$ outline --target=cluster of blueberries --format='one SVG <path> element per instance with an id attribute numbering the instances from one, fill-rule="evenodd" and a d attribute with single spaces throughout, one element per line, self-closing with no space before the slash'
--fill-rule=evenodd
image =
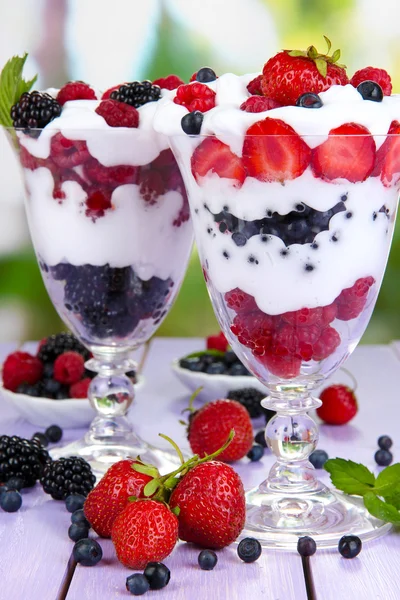
<path id="1" fill-rule="evenodd" d="M 247 376 L 251 376 L 250 372 L 241 362 L 233 351 L 227 351 L 222 355 L 221 353 L 203 352 L 188 356 L 180 359 L 179 364 L 180 367 L 193 372 L 201 372 L 213 375 Z"/>
<path id="2" fill-rule="evenodd" d="M 50 268 L 41 262 L 42 269 L 46 272 L 55 280 L 64 282 L 64 305 L 67 310 L 73 313 L 81 319 L 83 325 L 90 336 L 100 339 L 111 337 L 125 337 L 131 335 L 141 320 L 151 318 L 158 324 L 166 313 L 167 299 L 174 284 L 170 278 L 163 280 L 154 276 L 146 281 L 141 279 L 130 266 L 119 268 L 114 268 L 107 264 L 103 266 L 95 266 L 87 264 L 80 266 L 75 266 L 68 263 L 60 263 Z"/>

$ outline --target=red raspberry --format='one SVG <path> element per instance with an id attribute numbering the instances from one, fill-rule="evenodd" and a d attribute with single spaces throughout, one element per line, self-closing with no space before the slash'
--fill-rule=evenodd
<path id="1" fill-rule="evenodd" d="M 235 317 L 231 326 L 231 330 L 241 344 L 252 349 L 255 355 L 262 356 L 265 352 L 270 347 L 272 336 L 279 324 L 279 317 L 268 315 L 257 309 L 253 312 L 240 313 Z"/>
<path id="2" fill-rule="evenodd" d="M 166 186 L 161 172 L 151 168 L 149 169 L 142 169 L 140 172 L 138 184 L 140 187 L 140 193 L 144 200 L 151 205 L 155 204 L 159 197 L 166 193 Z"/>
<path id="3" fill-rule="evenodd" d="M 3 380 L 3 384 L 5 388 L 15 392 L 21 383 L 26 383 L 32 385 L 39 381 L 43 372 L 43 365 L 40 359 L 26 352 L 21 351 L 17 351 L 7 356 L 3 366 L 2 376 Z"/>
<path id="4" fill-rule="evenodd" d="M 298 347 L 298 337 L 295 328 L 290 325 L 284 322 L 279 328 L 273 335 L 272 348 L 275 354 L 282 356 L 291 356 L 295 354 Z"/>
<path id="5" fill-rule="evenodd" d="M 263 77 L 262 73 L 248 83 L 247 87 L 247 89 L 251 95 L 263 95 L 262 89 L 261 86 L 261 82 Z"/>
<path id="6" fill-rule="evenodd" d="M 257 359 L 275 376 L 285 379 L 290 379 L 299 375 L 302 361 L 301 359 L 295 356 L 280 356 L 273 353 L 267 353 L 263 356 Z"/>
<path id="7" fill-rule="evenodd" d="M 93 89 L 87 84 L 83 82 L 78 81 L 76 82 L 69 82 L 62 87 L 58 93 L 56 99 L 60 105 L 64 105 L 66 101 L 79 100 L 96 100 L 96 95 Z"/>
<path id="8" fill-rule="evenodd" d="M 292 311 L 284 313 L 281 316 L 284 321 L 295 327 L 300 327 L 312 325 L 320 323 L 322 320 L 323 310 L 320 306 L 316 308 L 303 308 L 296 311 Z"/>
<path id="9" fill-rule="evenodd" d="M 373 81 L 379 85 L 382 89 L 384 95 L 390 96 L 392 91 L 391 77 L 386 70 L 372 67 L 367 67 L 357 71 L 350 80 L 350 84 L 357 88 L 359 84 L 365 81 Z"/>
<path id="10" fill-rule="evenodd" d="M 236 288 L 227 292 L 226 292 L 224 297 L 228 307 L 232 309 L 237 313 L 248 312 L 259 310 L 254 298 L 254 297 L 241 290 L 240 288 Z"/>
<path id="11" fill-rule="evenodd" d="M 128 165 L 120 165 L 113 167 L 106 167 L 94 158 L 84 164 L 83 168 L 85 177 L 95 184 L 99 184 L 114 188 L 120 185 L 136 183 L 140 168 Z"/>
<path id="12" fill-rule="evenodd" d="M 161 88 L 164 89 L 173 90 L 177 88 L 181 85 L 184 84 L 184 81 L 180 79 L 177 75 L 172 74 L 164 78 L 159 78 L 153 81 L 153 85 L 157 85 Z"/>
<path id="13" fill-rule="evenodd" d="M 205 112 L 215 107 L 215 99 L 216 93 L 209 87 L 206 84 L 196 83 L 181 85 L 177 90 L 174 100 L 175 103 L 185 106 L 190 112 L 196 111 Z"/>
<path id="14" fill-rule="evenodd" d="M 77 140 L 70 140 L 64 137 L 61 133 L 57 133 L 51 140 L 51 158 L 58 167 L 69 169 L 82 164 L 90 158 L 90 154 L 87 147 L 86 142 Z"/>
<path id="15" fill-rule="evenodd" d="M 85 192 L 88 187 L 84 179 L 81 178 L 77 172 L 71 169 L 67 169 L 63 170 L 56 169 L 53 173 L 54 183 L 53 194 L 53 198 L 60 201 L 60 202 L 65 199 L 66 195 L 62 188 L 62 184 L 68 181 L 74 181 L 80 185 Z"/>
<path id="16" fill-rule="evenodd" d="M 102 101 L 95 111 L 98 114 L 103 117 L 107 124 L 111 127 L 118 127 L 137 128 L 139 124 L 139 113 L 136 108 L 125 103 L 110 99 L 107 99 Z"/>
<path id="17" fill-rule="evenodd" d="M 88 389 L 91 382 L 91 379 L 88 377 L 78 381 L 70 386 L 69 390 L 69 394 L 70 398 L 87 398 L 88 394 Z"/>
<path id="18" fill-rule="evenodd" d="M 313 347 L 313 360 L 319 361 L 324 359 L 331 355 L 337 348 L 341 344 L 341 339 L 339 334 L 333 327 L 327 326 L 322 332 L 319 338 Z"/>
<path id="19" fill-rule="evenodd" d="M 151 167 L 159 170 L 162 169 L 170 168 L 174 166 L 179 171 L 175 158 L 172 151 L 167 149 L 160 152 L 156 159 L 151 163 Z"/>
<path id="20" fill-rule="evenodd" d="M 271 98 L 269 98 L 262 96 L 254 95 L 249 97 L 246 101 L 241 104 L 240 110 L 252 113 L 256 113 L 270 110 L 282 106 L 279 102 Z"/>
<path id="21" fill-rule="evenodd" d="M 320 328 L 316 325 L 312 325 L 307 327 L 301 327 L 296 330 L 298 341 L 298 345 L 296 349 L 296 356 L 300 357 L 303 361 L 310 361 L 313 357 L 314 350 L 314 346 L 321 334 Z"/>
<path id="22" fill-rule="evenodd" d="M 186 191 L 182 189 L 183 201 L 183 202 L 180 210 L 178 216 L 174 219 L 173 224 L 173 226 L 178 227 L 179 227 L 184 223 L 188 221 L 190 217 L 190 209 L 187 197 Z"/>
<path id="23" fill-rule="evenodd" d="M 121 85 L 123 85 L 124 84 L 119 84 L 117 85 L 112 87 L 106 90 L 102 95 L 101 99 L 104 100 L 109 99 L 112 92 L 118 90 Z"/>
<path id="24" fill-rule="evenodd" d="M 105 211 L 112 208 L 111 196 L 112 192 L 111 190 L 93 188 L 89 193 L 88 197 L 86 200 L 86 207 L 87 205 L 86 215 L 95 218 L 104 216 Z"/>
<path id="25" fill-rule="evenodd" d="M 375 282 L 373 277 L 370 276 L 365 278 L 361 278 L 356 281 L 352 287 L 344 289 L 340 294 L 335 301 L 337 308 L 337 318 L 344 321 L 347 321 L 358 317 L 364 308 L 367 300 L 368 293 L 370 288 Z"/>
<path id="26" fill-rule="evenodd" d="M 19 157 L 22 167 L 32 170 L 34 170 L 41 166 L 45 166 L 45 161 L 34 156 L 30 154 L 28 150 L 22 145 L 20 145 L 20 152 Z"/>
<path id="27" fill-rule="evenodd" d="M 218 350 L 225 353 L 228 347 L 228 342 L 223 332 L 222 331 L 217 335 L 215 335 L 207 337 L 206 341 L 207 345 L 207 349 L 213 349 Z"/>
<path id="28" fill-rule="evenodd" d="M 57 357 L 54 363 L 54 379 L 63 384 L 74 384 L 80 380 L 84 372 L 84 359 L 81 354 L 73 351 L 67 351 Z"/>
<path id="29" fill-rule="evenodd" d="M 337 306 L 335 302 L 332 303 L 332 304 L 322 307 L 322 321 L 323 325 L 327 325 L 333 321 L 336 318 L 337 314 Z"/>
<path id="30" fill-rule="evenodd" d="M 323 405 L 316 410 L 317 414 L 325 423 L 333 425 L 341 425 L 350 421 L 356 414 L 358 410 L 357 401 L 353 390 L 346 386 L 339 384 L 328 386 L 323 390 L 320 396 Z"/>

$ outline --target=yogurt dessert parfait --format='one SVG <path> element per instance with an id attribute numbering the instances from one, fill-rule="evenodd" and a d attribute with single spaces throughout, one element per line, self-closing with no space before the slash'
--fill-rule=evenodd
<path id="1" fill-rule="evenodd" d="M 199 70 L 196 81 L 172 91 L 159 103 L 154 122 L 156 130 L 168 135 L 186 184 L 203 271 L 218 320 L 233 349 L 250 370 L 265 384 L 269 395 L 262 405 L 278 412 L 266 427 L 266 441 L 278 459 L 265 483 L 248 493 L 248 533 L 252 531 L 267 545 L 286 547 L 311 530 L 323 545 L 335 544 L 339 533 L 354 526 L 361 535 L 376 536 L 382 524 L 337 497 L 317 480 L 308 458 L 319 438 L 316 426 L 306 411 L 321 404 L 309 393 L 339 367 L 356 346 L 370 319 L 386 266 L 396 215 L 400 175 L 400 98 L 391 94 L 391 80 L 385 70 L 368 67 L 356 72 L 350 80 L 343 65 L 338 64 L 339 52 L 330 53 L 330 40 L 327 54 L 321 54 L 312 46 L 306 51 L 282 51 L 265 63 L 262 73 L 239 77 L 228 73 L 219 77 L 210 69 Z"/>
<path id="2" fill-rule="evenodd" d="M 88 366 L 99 373 L 89 388 L 89 397 L 98 414 L 85 441 L 62 451 L 69 454 L 78 452 L 95 461 L 94 470 L 101 471 L 122 456 L 133 453 L 146 455 L 146 447 L 131 434 L 125 415 L 133 396 L 133 387 L 125 373 L 133 367 L 128 353 L 148 340 L 168 312 L 177 294 L 185 272 L 192 244 L 192 231 L 187 197 L 178 166 L 165 136 L 154 131 L 152 124 L 158 101 L 164 95 L 164 87 L 180 83 L 167 78 L 154 83 L 147 81 L 122 84 L 101 94 L 83 82 L 70 82 L 59 90 L 25 92 L 17 99 L 10 111 L 12 126 L 9 130 L 22 167 L 27 194 L 26 210 L 33 243 L 45 284 L 55 307 L 63 320 L 89 349 L 94 357 Z M 147 459 L 163 467 L 163 462 L 148 453 Z"/>

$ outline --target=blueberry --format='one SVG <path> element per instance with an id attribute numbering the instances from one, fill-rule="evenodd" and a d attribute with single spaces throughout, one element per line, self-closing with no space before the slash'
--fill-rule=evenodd
<path id="1" fill-rule="evenodd" d="M 46 379 L 43 383 L 43 391 L 45 395 L 51 398 L 52 398 L 60 391 L 62 384 L 59 382 L 53 379 Z"/>
<path id="2" fill-rule="evenodd" d="M 126 578 L 126 589 L 132 594 L 136 596 L 143 595 L 151 588 L 147 579 L 143 574 L 139 573 L 135 573 Z"/>
<path id="3" fill-rule="evenodd" d="M 378 445 L 380 449 L 384 450 L 388 450 L 392 447 L 393 443 L 392 439 L 388 436 L 387 435 L 383 435 L 378 438 Z"/>
<path id="4" fill-rule="evenodd" d="M 303 536 L 298 539 L 297 548 L 298 553 L 303 557 L 307 557 L 311 556 L 315 553 L 317 548 L 316 543 L 314 539 L 308 536 Z"/>
<path id="5" fill-rule="evenodd" d="M 226 367 L 223 362 L 215 362 L 206 367 L 206 373 L 212 375 L 219 374 L 224 374 L 226 370 Z"/>
<path id="6" fill-rule="evenodd" d="M 61 440 L 63 433 L 62 429 L 57 425 L 51 425 L 45 430 L 45 434 L 49 441 L 53 443 L 56 443 Z"/>
<path id="7" fill-rule="evenodd" d="M 43 367 L 43 375 L 42 375 L 44 379 L 49 379 L 53 377 L 54 369 L 54 364 L 50 362 L 46 362 Z"/>
<path id="8" fill-rule="evenodd" d="M 309 460 L 316 470 L 317 469 L 322 469 L 325 463 L 328 459 L 329 458 L 327 453 L 323 450 L 316 450 L 310 454 L 309 459 Z"/>
<path id="9" fill-rule="evenodd" d="M 376 102 L 382 102 L 383 98 L 383 93 L 382 89 L 379 84 L 373 81 L 364 81 L 357 86 L 357 91 L 360 93 L 364 100 L 368 100 Z"/>
<path id="10" fill-rule="evenodd" d="M 5 493 L 5 492 L 9 490 L 8 486 L 6 484 L 2 484 L 1 486 L 0 484 L 0 501 L 2 497 Z"/>
<path id="11" fill-rule="evenodd" d="M 255 561 L 261 556 L 262 550 L 260 542 L 256 538 L 248 537 L 241 540 L 237 548 L 237 552 L 240 559 L 246 563 L 250 563 Z"/>
<path id="12" fill-rule="evenodd" d="M 20 477 L 11 477 L 7 482 L 6 484 L 8 489 L 11 489 L 19 491 L 23 488 L 25 487 L 25 483 L 23 479 Z"/>
<path id="13" fill-rule="evenodd" d="M 84 503 L 86 499 L 84 495 L 78 494 L 72 494 L 68 496 L 67 497 L 65 501 L 66 508 L 70 513 L 74 513 L 78 510 L 83 508 Z"/>
<path id="14" fill-rule="evenodd" d="M 204 116 L 202 112 L 198 111 L 193 111 L 183 116 L 181 120 L 181 126 L 183 131 L 188 135 L 196 135 L 200 134 L 202 124 Z"/>
<path id="15" fill-rule="evenodd" d="M 40 432 L 36 432 L 32 437 L 32 440 L 36 439 L 43 447 L 47 447 L 48 445 L 48 439 L 45 434 L 44 434 Z"/>
<path id="16" fill-rule="evenodd" d="M 263 445 L 255 444 L 250 450 L 247 454 L 247 456 L 250 460 L 251 462 L 255 462 L 260 460 L 262 457 L 264 453 L 264 449 Z"/>
<path id="17" fill-rule="evenodd" d="M 80 524 L 84 525 L 85 527 L 89 529 L 90 528 L 90 524 L 88 520 L 86 518 L 84 512 L 82 508 L 75 510 L 71 515 L 71 523 Z"/>
<path id="18" fill-rule="evenodd" d="M 234 376 L 246 376 L 250 375 L 250 374 L 248 370 L 243 364 L 239 362 L 240 363 L 235 363 L 229 370 L 229 375 Z"/>
<path id="19" fill-rule="evenodd" d="M 360 552 L 362 548 L 362 543 L 361 539 L 357 536 L 353 535 L 345 535 L 339 540 L 338 547 L 339 553 L 345 558 L 351 559 L 357 556 Z"/>
<path id="20" fill-rule="evenodd" d="M 93 566 L 98 563 L 101 559 L 103 554 L 102 549 L 100 545 L 96 540 L 88 538 L 84 538 L 76 542 L 73 549 L 73 556 L 75 561 L 83 566 Z"/>
<path id="21" fill-rule="evenodd" d="M 265 448 L 267 447 L 267 443 L 265 437 L 265 432 L 266 431 L 262 430 L 255 435 L 254 440 L 257 444 L 264 447 Z"/>
<path id="22" fill-rule="evenodd" d="M 297 100 L 296 102 L 296 106 L 300 107 L 309 108 L 318 108 L 322 107 L 323 104 L 320 98 L 317 94 L 313 93 L 305 93 L 301 95 L 300 95 Z"/>
<path id="23" fill-rule="evenodd" d="M 217 78 L 216 74 L 212 69 L 208 67 L 204 67 L 199 70 L 196 75 L 196 81 L 203 83 L 211 82 L 216 80 Z"/>
<path id="24" fill-rule="evenodd" d="M 287 227 L 287 234 L 290 238 L 290 239 L 295 241 L 299 240 L 305 236 L 309 231 L 309 226 L 306 219 L 296 219 L 291 222 Z"/>
<path id="25" fill-rule="evenodd" d="M 148 581 L 150 585 L 150 589 L 160 589 L 166 586 L 170 579 L 170 570 L 163 563 L 159 562 L 149 562 L 144 570 L 144 574 Z"/>
<path id="26" fill-rule="evenodd" d="M 379 466 L 386 466 L 390 465 L 393 459 L 393 457 L 392 453 L 388 450 L 385 450 L 381 449 L 376 452 L 374 457 L 376 462 Z"/>
<path id="27" fill-rule="evenodd" d="M 224 357 L 224 362 L 227 366 L 231 366 L 235 363 L 238 362 L 238 359 L 236 355 L 233 351 L 229 350 L 225 352 Z"/>
<path id="28" fill-rule="evenodd" d="M 199 553 L 198 558 L 198 563 L 201 569 L 208 571 L 213 570 L 217 563 L 218 559 L 217 555 L 214 551 L 208 550 L 204 550 Z"/>
<path id="29" fill-rule="evenodd" d="M 80 540 L 88 538 L 89 529 L 82 523 L 72 523 L 69 528 L 68 531 L 68 535 L 71 540 L 76 542 Z"/>
<path id="30" fill-rule="evenodd" d="M 182 368 L 189 370 L 193 372 L 201 372 L 203 369 L 203 364 L 199 357 L 194 357 L 196 358 L 185 358 L 180 360 L 178 365 Z"/>
<path id="31" fill-rule="evenodd" d="M 19 510 L 22 504 L 22 496 L 18 491 L 10 489 L 4 492 L 0 497 L 0 506 L 4 511 L 9 512 L 15 512 Z"/>
<path id="32" fill-rule="evenodd" d="M 236 232 L 232 234 L 232 241 L 239 247 L 240 247 L 244 246 L 247 242 L 247 238 L 243 233 L 239 232 Z"/>

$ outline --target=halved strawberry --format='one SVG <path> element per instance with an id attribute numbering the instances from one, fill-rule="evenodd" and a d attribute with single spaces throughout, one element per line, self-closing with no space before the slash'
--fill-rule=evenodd
<path id="1" fill-rule="evenodd" d="M 392 121 L 388 132 L 388 136 L 384 142 L 377 151 L 375 165 L 371 176 L 380 176 L 382 183 L 387 187 L 397 184 L 400 179 L 400 123 L 397 121 Z"/>
<path id="2" fill-rule="evenodd" d="M 311 164 L 314 175 L 328 181 L 340 178 L 345 179 L 353 183 L 363 181 L 370 175 L 373 169 L 375 161 L 375 142 L 368 129 L 360 124 L 352 123 L 345 123 L 329 132 L 328 139 L 314 149 Z"/>
<path id="3" fill-rule="evenodd" d="M 293 128 L 280 119 L 267 118 L 254 124 L 247 130 L 243 148 L 243 163 L 249 175 L 263 181 L 284 181 L 296 178 L 302 174 L 310 163 L 311 155 L 311 150 L 308 146 L 297 134 Z"/>
<path id="4" fill-rule="evenodd" d="M 241 158 L 232 152 L 228 145 L 225 144 L 215 137 L 208 137 L 195 149 L 191 159 L 191 167 L 193 175 L 197 180 L 210 172 L 215 172 L 219 177 L 232 179 L 236 180 L 235 186 L 239 187 L 243 184 L 246 174 Z"/>

